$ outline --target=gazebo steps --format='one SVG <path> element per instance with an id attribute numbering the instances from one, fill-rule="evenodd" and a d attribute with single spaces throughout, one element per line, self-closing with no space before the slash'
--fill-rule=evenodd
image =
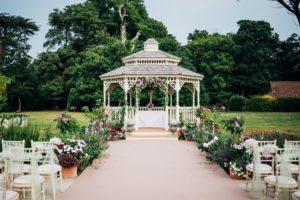
<path id="1" fill-rule="evenodd" d="M 163 128 L 140 128 L 136 131 L 133 131 L 133 133 L 136 132 L 169 132 L 167 131 Z"/>
<path id="2" fill-rule="evenodd" d="M 138 131 L 140 132 L 132 132 L 131 134 L 127 134 L 126 136 L 126 140 L 171 140 L 175 141 L 178 140 L 177 134 L 173 134 L 170 132 L 165 131 L 163 132 L 155 131 L 157 132 L 153 132 L 147 131 L 149 132 L 144 132 Z"/>

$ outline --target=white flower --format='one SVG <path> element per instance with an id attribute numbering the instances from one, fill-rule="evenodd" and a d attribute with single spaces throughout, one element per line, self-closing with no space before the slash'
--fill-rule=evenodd
<path id="1" fill-rule="evenodd" d="M 251 153 L 249 152 L 253 151 L 253 149 L 257 146 L 258 142 L 256 140 L 252 139 L 249 139 L 244 142 L 244 146 L 246 147 L 248 153 Z"/>
<path id="2" fill-rule="evenodd" d="M 55 145 L 63 144 L 62 143 L 62 142 L 58 137 L 54 137 L 50 139 L 50 142 L 54 144 Z"/>
<path id="3" fill-rule="evenodd" d="M 204 148 L 208 148 L 210 146 L 206 143 L 204 143 L 203 146 Z"/>
<path id="4" fill-rule="evenodd" d="M 219 139 L 216 135 L 214 138 L 215 142 L 216 141 Z"/>

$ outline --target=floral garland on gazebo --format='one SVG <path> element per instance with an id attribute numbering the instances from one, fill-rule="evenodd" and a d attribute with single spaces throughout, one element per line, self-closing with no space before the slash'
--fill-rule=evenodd
<path id="1" fill-rule="evenodd" d="M 148 104 L 147 105 L 148 108 L 152 108 L 154 106 L 152 102 L 152 94 L 153 90 L 157 88 L 161 90 L 165 95 L 166 99 L 165 100 L 165 105 L 167 105 L 168 99 L 168 89 L 169 89 L 167 80 L 165 79 L 167 78 L 159 77 L 149 77 L 151 78 L 146 77 L 144 78 L 139 78 L 137 81 L 135 86 L 137 90 L 137 92 L 141 92 L 144 89 L 148 89 L 150 96 L 150 100 Z"/>

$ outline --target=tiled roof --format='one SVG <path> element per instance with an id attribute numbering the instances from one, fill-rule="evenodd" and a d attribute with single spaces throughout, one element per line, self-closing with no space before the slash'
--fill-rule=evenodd
<path id="1" fill-rule="evenodd" d="M 122 59 L 125 60 L 133 58 L 159 58 L 157 59 L 164 58 L 169 58 L 176 59 L 180 60 L 180 58 L 176 56 L 170 54 L 166 52 L 160 50 L 154 51 L 149 51 L 144 50 L 140 51 L 131 55 L 130 55 Z"/>
<path id="2" fill-rule="evenodd" d="M 150 66 L 130 65 L 132 66 L 128 65 L 116 69 L 100 76 L 102 78 L 114 76 L 125 75 L 142 75 L 140 76 L 147 75 L 171 75 L 169 76 L 175 75 L 179 75 L 203 78 L 203 75 L 194 72 L 185 68 L 178 66 L 169 66 L 165 65 L 159 66 Z"/>
<path id="3" fill-rule="evenodd" d="M 268 94 L 274 97 L 280 98 L 281 97 L 295 97 L 300 98 L 300 81 L 272 81 L 270 82 L 271 86 L 271 92 Z"/>

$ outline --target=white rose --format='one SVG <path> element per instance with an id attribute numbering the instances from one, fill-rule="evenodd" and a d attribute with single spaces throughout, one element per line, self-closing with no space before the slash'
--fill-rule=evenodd
<path id="1" fill-rule="evenodd" d="M 58 145 L 62 143 L 63 142 L 59 139 L 61 138 L 55 137 L 54 137 L 50 139 L 50 142 L 54 144 L 54 145 Z"/>
<path id="2" fill-rule="evenodd" d="M 216 135 L 214 138 L 215 142 L 216 141 L 219 139 Z"/>

